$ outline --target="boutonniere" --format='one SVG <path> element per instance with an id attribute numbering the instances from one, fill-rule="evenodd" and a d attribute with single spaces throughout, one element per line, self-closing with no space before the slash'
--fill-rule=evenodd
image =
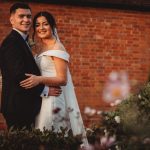
<path id="1" fill-rule="evenodd" d="M 32 47 L 35 45 L 35 41 L 34 43 L 33 39 L 29 38 L 28 41 L 29 46 Z"/>

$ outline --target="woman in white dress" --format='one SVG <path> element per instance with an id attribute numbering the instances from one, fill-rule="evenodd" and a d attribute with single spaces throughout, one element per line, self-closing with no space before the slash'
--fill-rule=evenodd
<path id="1" fill-rule="evenodd" d="M 86 134 L 83 122 L 78 104 L 75 93 L 74 88 L 69 70 L 68 66 L 69 60 L 69 55 L 60 41 L 57 33 L 55 19 L 50 13 L 46 12 L 39 12 L 34 18 L 33 23 L 33 27 L 37 38 L 41 40 L 42 48 L 39 52 L 35 57 L 35 59 L 41 71 L 42 76 L 38 76 L 31 74 L 27 74 L 28 78 L 26 80 L 22 81 L 20 85 L 26 89 L 31 88 L 39 84 L 44 84 L 48 86 L 61 86 L 62 92 L 60 96 L 51 96 L 42 98 L 42 102 L 41 109 L 36 119 L 35 127 L 43 131 L 43 129 L 52 129 L 53 126 L 56 132 L 60 132 L 60 127 L 71 129 L 74 135 L 82 134 L 83 139 L 83 143 L 86 147 L 88 143 L 87 141 Z"/>

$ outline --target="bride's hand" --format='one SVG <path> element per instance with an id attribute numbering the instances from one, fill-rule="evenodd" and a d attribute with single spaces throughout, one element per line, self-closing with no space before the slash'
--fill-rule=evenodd
<path id="1" fill-rule="evenodd" d="M 24 75 L 28 76 L 28 78 L 20 82 L 20 86 L 26 89 L 28 89 L 32 88 L 36 86 L 40 83 L 40 76 L 38 76 L 31 74 L 26 74 Z"/>

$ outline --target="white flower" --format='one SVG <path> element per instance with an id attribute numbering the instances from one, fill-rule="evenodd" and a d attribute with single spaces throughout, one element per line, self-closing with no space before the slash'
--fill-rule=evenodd
<path id="1" fill-rule="evenodd" d="M 113 103 L 116 105 L 120 104 L 122 101 L 123 100 L 118 99 Z"/>
<path id="2" fill-rule="evenodd" d="M 142 98 L 140 94 L 139 93 L 138 97 L 140 100 Z"/>
<path id="3" fill-rule="evenodd" d="M 115 103 L 110 103 L 111 108 L 112 107 L 115 106 Z"/>
<path id="4" fill-rule="evenodd" d="M 106 144 L 108 140 L 109 139 L 105 136 L 103 136 L 100 140 L 102 146 L 105 145 L 106 145 Z"/>
<path id="5" fill-rule="evenodd" d="M 109 133 L 106 128 L 104 131 L 105 136 L 108 136 Z"/>
<path id="6" fill-rule="evenodd" d="M 91 112 L 91 108 L 89 107 L 85 107 L 84 112 L 85 114 L 89 114 Z"/>
<path id="7" fill-rule="evenodd" d="M 121 99 L 117 99 L 117 100 L 111 103 L 110 102 L 110 106 L 112 106 L 112 107 L 117 105 L 121 103 L 123 101 Z"/>
<path id="8" fill-rule="evenodd" d="M 109 79 L 112 81 L 116 81 L 119 77 L 117 72 L 115 71 L 111 72 L 109 75 Z"/>
<path id="9" fill-rule="evenodd" d="M 97 110 L 97 115 L 101 115 L 102 113 L 103 112 L 99 110 L 98 112 Z"/>
<path id="10" fill-rule="evenodd" d="M 84 112 L 86 115 L 93 116 L 96 112 L 96 110 L 89 107 L 85 107 Z"/>
<path id="11" fill-rule="evenodd" d="M 93 145 L 89 144 L 88 145 L 84 147 L 85 146 L 81 147 L 81 149 L 86 150 L 94 150 L 95 149 Z"/>
<path id="12" fill-rule="evenodd" d="M 116 150 L 121 150 L 117 144 L 116 147 L 115 145 Z"/>
<path id="13" fill-rule="evenodd" d="M 91 128 L 86 128 L 86 131 L 89 131 L 94 132 Z"/>
<path id="14" fill-rule="evenodd" d="M 114 118 L 116 122 L 116 123 L 120 123 L 120 117 L 119 116 L 115 116 L 115 118 Z"/>
<path id="15" fill-rule="evenodd" d="M 91 115 L 90 113 L 91 116 L 95 114 L 96 112 L 96 110 L 95 109 L 91 109 Z"/>
<path id="16" fill-rule="evenodd" d="M 143 142 L 145 144 L 150 144 L 150 138 L 145 138 Z"/>
<path id="17" fill-rule="evenodd" d="M 102 147 L 106 147 L 107 148 L 111 146 L 112 144 L 113 146 L 113 144 L 116 140 L 116 136 L 114 136 L 116 135 L 112 136 L 108 137 L 110 136 L 105 136 L 101 137 L 100 142 Z"/>

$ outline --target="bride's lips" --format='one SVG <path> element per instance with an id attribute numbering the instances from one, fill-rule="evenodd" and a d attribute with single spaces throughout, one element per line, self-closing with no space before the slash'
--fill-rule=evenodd
<path id="1" fill-rule="evenodd" d="M 45 34 L 47 32 L 45 31 L 41 31 L 43 32 L 39 32 L 39 34 Z"/>

